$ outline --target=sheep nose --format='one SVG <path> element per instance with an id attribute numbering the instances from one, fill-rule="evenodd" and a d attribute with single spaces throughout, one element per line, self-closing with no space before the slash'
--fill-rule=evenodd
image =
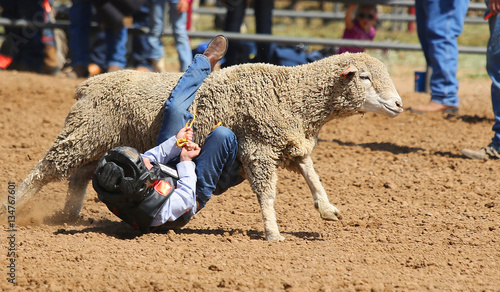
<path id="1" fill-rule="evenodd" d="M 395 103 L 398 108 L 403 108 L 403 106 L 402 102 L 398 101 L 395 102 Z"/>

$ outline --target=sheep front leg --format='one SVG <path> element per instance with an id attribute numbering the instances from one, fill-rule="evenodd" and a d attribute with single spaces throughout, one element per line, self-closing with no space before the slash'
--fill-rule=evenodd
<path id="1" fill-rule="evenodd" d="M 253 190 L 257 195 L 261 209 L 263 218 L 266 237 L 267 241 L 283 241 L 285 238 L 280 234 L 275 211 L 274 206 L 276 195 L 276 187 L 277 179 L 276 166 L 271 163 L 268 163 L 260 161 L 254 161 L 253 164 L 246 166 L 246 174 Z"/>
<path id="2" fill-rule="evenodd" d="M 322 219 L 327 220 L 337 220 L 341 219 L 341 216 L 339 210 L 329 202 L 326 192 L 320 181 L 319 175 L 315 172 L 312 159 L 309 155 L 306 155 L 297 160 L 298 167 L 301 173 L 305 179 L 312 193 L 315 208 L 319 211 Z"/>

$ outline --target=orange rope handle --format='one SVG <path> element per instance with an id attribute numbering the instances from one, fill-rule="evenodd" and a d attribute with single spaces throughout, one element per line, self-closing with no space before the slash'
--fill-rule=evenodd
<path id="1" fill-rule="evenodd" d="M 218 122 L 214 128 L 213 127 L 212 131 L 216 129 L 218 127 L 222 125 L 222 122 Z"/>
<path id="2" fill-rule="evenodd" d="M 188 120 L 185 125 L 185 127 L 192 127 L 194 122 L 196 118 L 196 114 L 193 115 L 193 120 L 191 122 Z"/>
<path id="3" fill-rule="evenodd" d="M 188 143 L 187 139 L 185 138 L 179 138 L 181 139 L 177 139 L 176 144 L 179 147 L 183 147 L 187 145 Z M 185 127 L 190 127 L 191 129 L 193 125 L 196 118 L 197 110 L 196 112 L 193 116 L 193 120 L 191 120 L 191 122 L 188 120 L 185 125 Z"/>
<path id="4" fill-rule="evenodd" d="M 182 139 L 177 139 L 176 144 L 179 147 L 183 147 L 187 145 L 188 143 L 187 139 L 185 138 L 180 138 Z"/>

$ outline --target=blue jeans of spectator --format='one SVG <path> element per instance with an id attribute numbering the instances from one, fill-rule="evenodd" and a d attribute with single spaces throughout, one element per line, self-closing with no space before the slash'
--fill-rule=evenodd
<path id="1" fill-rule="evenodd" d="M 146 68 L 152 71 L 153 67 L 151 61 L 149 58 L 152 52 L 152 48 L 148 40 L 148 35 L 144 34 L 140 34 L 132 36 L 132 48 L 131 57 L 133 61 L 135 67 L 141 67 Z M 141 27 L 147 27 L 149 24 L 149 16 L 150 12 L 148 3 L 144 3 L 141 7 L 133 16 L 133 23 L 136 28 Z"/>
<path id="2" fill-rule="evenodd" d="M 106 35 L 107 55 L 107 61 L 108 69 L 110 65 L 111 66 L 116 66 L 121 68 L 125 68 L 127 64 L 127 58 L 126 60 L 127 50 L 127 45 L 128 35 L 127 30 L 128 29 L 124 28 L 117 32 L 113 32 L 113 30 L 107 27 L 105 30 Z"/>
<path id="3" fill-rule="evenodd" d="M 461 34 L 469 4 L 469 0 L 417 0 L 415 3 L 416 10 L 417 30 L 418 35 L 427 64 L 432 68 L 432 73 L 430 81 L 431 96 L 431 100 L 444 105 L 457 107 L 459 106 L 458 89 L 458 81 L 456 77 L 458 62 L 458 48 L 457 37 Z"/>
<path id="4" fill-rule="evenodd" d="M 187 25 L 187 13 L 178 14 L 176 7 L 178 3 L 178 0 L 168 1 L 169 5 L 169 19 L 173 29 L 175 45 L 178 55 L 180 66 L 180 71 L 182 72 L 186 71 L 188 67 L 191 63 L 193 58 L 189 38 L 187 34 L 186 23 Z M 150 6 L 150 30 L 149 42 L 153 49 L 150 59 L 158 61 L 164 56 L 164 47 L 161 38 L 164 26 L 164 15 L 166 0 L 149 0 Z"/>
<path id="5" fill-rule="evenodd" d="M 69 13 L 70 17 L 69 36 L 69 47 L 72 53 L 72 66 L 78 65 L 88 66 L 90 53 L 90 25 L 92 17 L 92 8 L 90 0 L 73 0 Z M 126 56 L 127 52 L 126 45 L 128 36 L 126 27 L 115 34 L 111 29 L 105 28 L 105 49 L 106 63 L 97 65 L 106 70 L 110 66 L 116 66 L 124 69 L 127 63 Z M 103 48 L 99 48 L 98 53 L 102 54 Z M 96 57 L 96 60 L 100 60 L 101 57 Z"/>
<path id="6" fill-rule="evenodd" d="M 254 0 L 254 7 L 256 23 L 256 33 L 261 34 L 272 34 L 272 11 L 274 8 L 274 0 Z M 241 26 L 245 17 L 245 10 L 247 6 L 247 0 L 237 0 L 233 1 L 226 1 L 227 13 L 223 31 L 234 32 L 240 32 Z M 257 53 L 255 61 L 258 62 L 270 63 L 272 59 L 274 44 L 270 43 L 257 43 Z M 240 46 L 240 42 L 230 42 L 228 51 L 226 55 L 226 62 L 224 66 L 230 66 L 238 63 L 237 51 Z"/>
<path id="7" fill-rule="evenodd" d="M 92 16 L 92 9 L 90 0 L 73 0 L 69 12 L 70 19 L 69 32 L 69 48 L 72 53 L 72 66 L 78 65 L 87 66 L 89 62 L 90 44 L 90 24 Z"/>
<path id="8" fill-rule="evenodd" d="M 197 198 L 200 204 L 200 209 L 204 207 L 207 202 L 216 188 L 225 189 L 233 185 L 238 181 L 239 175 L 238 168 L 240 164 L 236 160 L 238 146 L 235 134 L 230 130 L 224 127 L 219 126 L 207 136 L 199 156 L 195 158 L 197 181 L 196 190 Z M 198 54 L 179 81 L 169 97 L 165 103 L 164 114 L 161 128 L 157 143 L 158 144 L 175 135 L 193 116 L 188 110 L 195 98 L 196 92 L 211 71 L 210 62 L 206 56 Z"/>
<path id="9" fill-rule="evenodd" d="M 492 106 L 495 118 L 495 122 L 492 129 L 494 131 L 494 135 L 492 139 L 492 145 L 496 150 L 500 149 L 500 19 L 497 14 L 488 19 L 489 23 L 490 36 L 487 47 L 487 71 L 492 81 L 491 88 L 491 94 Z"/>

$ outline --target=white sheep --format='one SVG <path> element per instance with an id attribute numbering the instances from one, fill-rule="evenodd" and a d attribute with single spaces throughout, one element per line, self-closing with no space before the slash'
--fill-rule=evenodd
<path id="1" fill-rule="evenodd" d="M 200 88 L 190 110 L 198 113 L 194 127 L 195 140 L 202 145 L 204 138 L 219 121 L 237 135 L 239 145 L 238 158 L 242 163 L 241 171 L 258 197 L 262 212 L 267 240 L 283 240 L 278 228 L 274 207 L 278 166 L 300 172 L 304 177 L 311 190 L 315 206 L 324 220 L 338 220 L 341 214 L 329 201 L 326 193 L 313 167 L 311 156 L 320 128 L 330 120 L 368 111 L 381 113 L 389 117 L 395 117 L 403 111 L 401 99 L 383 63 L 365 53 L 353 54 L 348 53 L 327 58 L 310 64 L 293 67 L 283 67 L 264 64 L 248 64 L 231 67 L 212 73 Z M 97 76 L 84 81 L 78 88 L 74 97 L 78 100 L 68 114 L 65 125 L 45 157 L 41 160 L 22 183 L 17 192 L 17 206 L 22 206 L 47 183 L 69 177 L 68 195 L 64 211 L 69 216 L 77 216 L 80 212 L 87 185 L 96 167 L 97 160 L 108 150 L 119 145 L 133 146 L 142 152 L 154 146 L 161 124 L 163 105 L 181 74 L 158 74 L 126 70 Z"/>

